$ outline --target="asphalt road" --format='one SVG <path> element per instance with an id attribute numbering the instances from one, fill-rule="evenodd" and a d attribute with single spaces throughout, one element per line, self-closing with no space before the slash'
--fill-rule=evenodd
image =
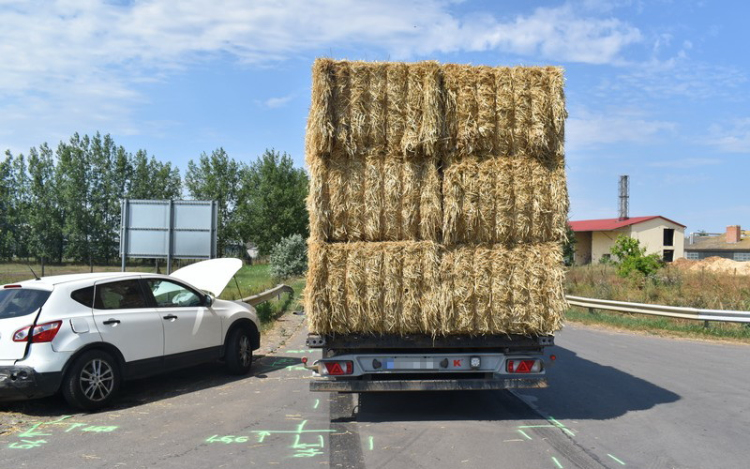
<path id="1" fill-rule="evenodd" d="M 281 347 L 258 358 L 253 375 L 240 379 L 227 377 L 220 366 L 211 365 L 127 384 L 115 409 L 92 414 L 73 413 L 58 397 L 1 408 L 0 468 L 156 467 L 161 468 L 239 467 L 424 468 L 446 469 L 461 468 L 747 468 L 747 443 L 750 432 L 750 347 L 623 334 L 572 326 L 560 333 L 553 351 L 559 359 L 549 371 L 550 388 L 512 392 L 412 393 L 352 396 L 308 392 L 309 373 L 300 367 L 301 355 L 316 356 L 304 347 L 305 328 L 291 317 L 283 332 L 289 336 Z"/>

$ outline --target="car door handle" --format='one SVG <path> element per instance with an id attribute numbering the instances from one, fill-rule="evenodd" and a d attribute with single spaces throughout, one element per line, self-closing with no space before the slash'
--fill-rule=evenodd
<path id="1" fill-rule="evenodd" d="M 178 316 L 171 314 L 168 315 L 163 317 L 163 319 L 168 320 L 174 320 L 178 319 Z"/>
<path id="2" fill-rule="evenodd" d="M 109 320 L 103 321 L 104 326 L 105 325 L 116 325 L 121 323 L 121 321 L 116 319 L 107 319 Z"/>

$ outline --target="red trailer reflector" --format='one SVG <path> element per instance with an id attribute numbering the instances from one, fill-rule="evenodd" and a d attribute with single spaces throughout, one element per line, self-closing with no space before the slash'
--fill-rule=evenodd
<path id="1" fill-rule="evenodd" d="M 508 360 L 506 365 L 506 369 L 508 373 L 537 373 L 541 371 L 541 361 L 537 360 Z"/>
<path id="2" fill-rule="evenodd" d="M 336 361 L 332 362 L 324 362 L 325 368 L 328 375 L 347 375 L 353 373 L 353 365 L 352 361 Z"/>

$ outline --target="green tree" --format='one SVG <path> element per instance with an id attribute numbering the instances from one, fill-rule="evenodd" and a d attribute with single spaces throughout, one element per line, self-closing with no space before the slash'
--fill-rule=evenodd
<path id="1" fill-rule="evenodd" d="M 213 151 L 210 156 L 203 152 L 196 164 L 192 159 L 188 164 L 188 169 L 185 176 L 185 184 L 191 196 L 198 200 L 217 200 L 218 210 L 217 247 L 219 256 L 224 255 L 226 246 L 231 243 L 236 243 L 240 241 L 239 222 L 235 216 L 235 212 L 238 205 L 238 197 L 240 193 L 242 175 L 246 172 L 246 167 L 230 158 L 222 147 Z"/>
<path id="2" fill-rule="evenodd" d="M 131 199 L 162 200 L 170 200 L 180 198 L 182 186 L 179 170 L 168 163 L 162 163 L 152 156 L 149 160 L 146 150 L 137 151 L 132 159 L 131 168 L 121 168 L 130 175 L 130 182 L 127 197 Z"/>
<path id="3" fill-rule="evenodd" d="M 81 137 L 76 132 L 66 144 L 62 142 L 58 145 L 57 152 L 58 165 L 56 183 L 60 192 L 60 204 L 65 242 L 64 251 L 64 256 L 77 261 L 92 261 L 94 252 L 92 248 L 91 236 L 93 229 L 90 192 L 91 188 L 92 167 L 90 149 L 90 140 L 88 136 Z"/>
<path id="4" fill-rule="evenodd" d="M 292 158 L 285 153 L 281 154 L 273 150 L 266 150 L 249 168 L 243 180 L 239 211 L 242 235 L 245 240 L 253 242 L 257 247 L 261 255 L 269 254 L 273 246 L 283 238 L 297 233 L 306 239 L 309 232 L 307 212 L 305 202 L 308 191 L 308 177 L 304 169 L 294 167 Z"/>
<path id="5" fill-rule="evenodd" d="M 646 255 L 646 248 L 641 246 L 637 239 L 624 235 L 619 235 L 610 251 L 617 259 L 617 273 L 622 277 L 627 277 L 635 273 L 645 277 L 652 275 L 662 267 L 662 262 L 657 254 Z"/>
<path id="6" fill-rule="evenodd" d="M 307 268 L 307 248 L 305 240 L 301 235 L 296 234 L 281 239 L 272 249 L 269 259 L 270 268 L 269 271 L 272 278 L 283 280 L 291 277 L 303 275 Z"/>
<path id="7" fill-rule="evenodd" d="M 62 216 L 60 211 L 58 190 L 55 184 L 55 168 L 52 149 L 45 143 L 40 146 L 38 152 L 35 147 L 30 150 L 28 163 L 30 202 L 32 208 L 28 214 L 28 219 L 30 238 L 30 250 L 33 255 L 41 259 L 61 261 L 63 255 L 62 251 L 63 241 Z"/>
<path id="8" fill-rule="evenodd" d="M 566 238 L 563 244 L 563 259 L 566 266 L 572 266 L 575 262 L 575 247 L 577 240 L 575 236 L 575 233 L 568 222 L 566 225 Z"/>
<path id="9" fill-rule="evenodd" d="M 11 259 L 13 256 L 13 238 L 12 233 L 14 228 L 11 214 L 13 206 L 14 189 L 13 170 L 13 157 L 10 151 L 6 151 L 4 159 L 0 160 L 0 259 Z"/>

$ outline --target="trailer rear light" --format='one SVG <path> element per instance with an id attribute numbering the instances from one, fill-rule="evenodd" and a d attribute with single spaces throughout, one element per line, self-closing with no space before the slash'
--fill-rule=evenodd
<path id="1" fill-rule="evenodd" d="M 506 363 L 506 372 L 516 374 L 523 373 L 537 373 L 541 372 L 542 364 L 541 360 L 508 360 Z"/>
<path id="2" fill-rule="evenodd" d="M 353 361 L 327 361 L 323 362 L 324 366 L 323 372 L 325 372 L 321 374 L 334 376 L 341 375 L 349 375 L 353 373 Z"/>
<path id="3" fill-rule="evenodd" d="M 51 342 L 55 337 L 59 330 L 62 322 L 60 321 L 55 321 L 49 323 L 41 324 L 34 327 L 31 337 L 31 342 L 36 343 Z M 13 342 L 27 342 L 29 339 L 29 331 L 31 327 L 30 325 L 15 332 L 13 336 Z"/>

